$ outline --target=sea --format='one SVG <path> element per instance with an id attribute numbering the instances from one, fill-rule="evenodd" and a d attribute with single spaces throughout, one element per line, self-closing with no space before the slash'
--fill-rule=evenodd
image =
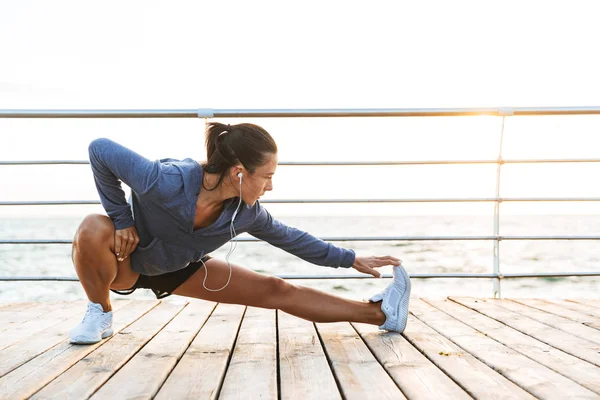
<path id="1" fill-rule="evenodd" d="M 496 160 L 499 154 L 506 160 L 597 159 L 596 133 L 600 127 L 600 118 L 591 116 L 512 117 L 505 120 L 497 117 L 315 118 L 226 119 L 227 123 L 254 122 L 266 128 L 278 142 L 279 161 L 353 161 Z M 497 164 L 459 164 L 380 166 L 279 166 L 274 181 L 273 199 L 495 199 L 501 181 L 501 198 L 600 198 L 600 189 L 586 178 L 600 173 L 600 162 L 560 163 L 508 163 L 502 166 L 499 181 Z M 108 137 L 151 159 L 189 157 L 203 161 L 205 119 L 57 119 L 1 119 L 0 131 L 10 132 L 14 144 L 0 147 L 0 160 L 86 160 L 89 142 L 98 137 Z M 265 204 L 276 219 L 320 237 L 447 236 L 487 236 L 494 234 L 493 202 L 393 203 Z M 333 244 L 354 249 L 359 256 L 394 256 L 400 258 L 409 273 L 493 273 L 495 242 L 488 240 L 362 241 L 346 240 Z M 312 265 L 266 243 L 238 243 L 230 262 L 270 275 L 329 275 L 332 279 L 292 281 L 345 297 L 364 300 L 387 286 L 389 278 L 338 279 L 334 277 L 359 273 L 355 270 Z M 600 201 L 555 202 L 502 202 L 500 206 L 500 235 L 600 235 Z M 99 198 L 89 165 L 58 165 L 3 165 L 0 169 L 0 198 L 4 201 L 27 201 Z M 600 271 L 600 242 L 596 240 L 509 240 L 500 242 L 500 272 L 523 273 L 563 271 Z M 89 209 L 79 205 L 54 206 L 0 206 L 0 239 L 45 239 L 70 240 Z M 0 244 L 0 276 L 76 276 L 70 257 L 71 244 Z M 598 297 L 600 277 L 545 278 L 502 279 L 501 297 Z M 84 299 L 85 294 L 78 282 L 54 281 L 0 281 L 0 302 Z M 412 295 L 436 297 L 456 295 L 493 297 L 492 279 L 412 279 Z M 152 298 L 152 292 L 139 289 L 132 297 Z M 211 255 L 224 258 L 230 246 L 226 245 Z M 391 265 L 380 268 L 381 273 L 391 275 Z M 105 212 L 98 205 L 93 212 Z"/>
<path id="2" fill-rule="evenodd" d="M 275 216 L 280 221 L 320 237 L 427 236 L 472 236 L 493 235 L 494 217 L 486 215 L 464 215 L 316 216 Z M 494 243 L 490 240 L 358 241 L 347 240 L 332 242 L 337 246 L 354 249 L 358 256 L 381 256 L 390 255 L 400 258 L 409 273 L 493 273 L 493 255 Z M 352 269 L 323 267 L 309 263 L 264 242 L 239 242 L 230 258 L 232 263 L 269 275 L 328 275 L 330 279 L 308 279 L 292 280 L 295 284 L 313 287 L 338 296 L 358 300 L 365 300 L 383 289 L 391 280 L 387 278 L 378 279 L 365 275 L 364 279 L 336 279 L 336 277 L 359 273 Z M 510 240 L 500 242 L 500 271 L 506 273 L 600 271 L 600 242 L 596 240 Z M 70 256 L 71 244 L 0 244 L 0 276 L 51 276 L 76 277 Z M 500 235 L 542 235 L 600 235 L 600 215 L 500 215 Z M 600 277 L 547 277 L 535 278 L 502 279 L 500 296 L 509 298 L 530 297 L 553 298 L 596 298 L 600 292 Z M 71 240 L 83 216 L 20 216 L 14 217 L 0 217 L 0 239 L 38 239 Z M 0 303 L 85 299 L 85 293 L 78 282 L 54 281 L 0 281 Z M 421 279 L 415 277 L 412 281 L 412 295 L 426 297 L 466 296 L 493 297 L 492 279 L 442 278 Z M 127 298 L 148 299 L 155 298 L 150 291 L 142 289 Z M 229 249 L 227 244 L 211 254 L 224 259 Z M 391 266 L 384 266 L 378 270 L 384 274 L 391 274 Z M 125 297 L 110 293 L 113 300 Z"/>

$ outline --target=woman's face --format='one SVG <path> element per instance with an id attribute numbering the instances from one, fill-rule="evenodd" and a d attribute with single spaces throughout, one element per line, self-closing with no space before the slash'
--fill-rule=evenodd
<path id="1" fill-rule="evenodd" d="M 253 174 L 251 174 L 247 171 L 243 173 L 242 184 L 242 200 L 248 205 L 253 206 L 258 199 L 267 191 L 273 190 L 272 178 L 276 170 L 278 162 L 277 154 L 273 153 L 269 153 L 265 164 L 257 168 Z"/>

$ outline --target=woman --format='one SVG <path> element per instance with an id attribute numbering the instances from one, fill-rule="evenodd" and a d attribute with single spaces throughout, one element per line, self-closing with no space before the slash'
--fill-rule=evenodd
<path id="1" fill-rule="evenodd" d="M 71 333 L 71 343 L 90 344 L 112 335 L 112 316 L 109 289 L 120 294 L 129 294 L 139 288 L 152 289 L 158 299 L 174 294 L 218 302 L 281 310 L 304 319 L 317 322 L 351 321 L 380 325 L 380 329 L 402 332 L 406 324 L 410 291 L 410 281 L 398 258 L 390 257 L 358 257 L 352 250 L 340 248 L 277 221 L 257 202 L 261 195 L 273 189 L 272 179 L 278 163 L 276 143 L 262 127 L 246 123 L 231 126 L 213 122 L 208 128 L 206 138 L 207 162 L 201 165 L 190 159 L 179 160 L 167 159 L 151 161 L 108 139 L 96 139 L 89 146 L 90 162 L 102 204 L 108 215 L 90 214 L 82 222 L 75 235 L 72 256 L 77 274 L 89 300 L 86 313 L 81 323 Z M 207 255 L 243 231 L 317 265 L 350 268 L 379 277 L 375 269 L 387 265 L 393 265 L 394 280 L 386 289 L 366 302 L 353 301 L 310 288 L 292 284 L 277 277 L 261 274 Z M 126 201 L 120 182 L 127 184 L 132 190 L 130 202 Z"/>

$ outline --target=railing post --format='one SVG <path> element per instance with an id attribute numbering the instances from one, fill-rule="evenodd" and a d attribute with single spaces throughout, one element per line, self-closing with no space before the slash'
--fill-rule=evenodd
<path id="1" fill-rule="evenodd" d="M 500 206 L 501 200 L 500 196 L 501 168 L 503 163 L 502 154 L 505 119 L 507 115 L 513 115 L 511 109 L 501 110 L 502 120 L 502 125 L 500 137 L 499 151 L 496 179 L 496 200 L 494 206 L 494 237 L 495 235 L 493 255 L 494 257 L 493 272 L 496 276 L 493 280 L 493 298 L 501 298 L 500 258 L 500 241 L 499 237 L 500 221 Z"/>

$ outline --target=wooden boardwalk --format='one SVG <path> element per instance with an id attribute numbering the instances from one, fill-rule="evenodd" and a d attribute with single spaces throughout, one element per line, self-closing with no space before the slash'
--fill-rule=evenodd
<path id="1" fill-rule="evenodd" d="M 561 300 L 450 298 L 442 300 L 412 298 L 409 321 L 405 334 L 379 332 L 376 326 L 352 323 L 312 323 L 279 311 L 193 300 L 187 303 L 120 300 L 114 302 L 114 336 L 95 345 L 77 346 L 68 344 L 68 331 L 80 321 L 85 308 L 85 302 L 21 303 L 0 306 L 0 399 L 42 398 L 75 399 L 184 399 L 240 398 L 251 399 L 458 399 L 533 398 L 554 399 L 581 398 L 600 399 L 600 300 Z"/>

